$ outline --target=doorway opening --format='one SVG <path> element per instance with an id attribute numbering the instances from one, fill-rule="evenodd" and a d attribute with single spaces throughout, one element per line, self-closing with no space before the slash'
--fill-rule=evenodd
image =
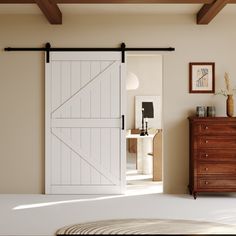
<path id="1" fill-rule="evenodd" d="M 163 64 L 162 55 L 158 54 L 142 54 L 127 54 L 127 75 L 126 79 L 127 101 L 127 132 L 126 136 L 127 140 L 126 158 L 126 177 L 127 191 L 134 191 L 162 193 L 163 192 L 162 163 L 163 156 L 162 141 L 163 125 L 162 127 L 162 83 L 163 77 L 162 72 Z"/>

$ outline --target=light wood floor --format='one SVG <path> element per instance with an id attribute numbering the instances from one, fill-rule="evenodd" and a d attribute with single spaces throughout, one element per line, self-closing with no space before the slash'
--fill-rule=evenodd
<path id="1" fill-rule="evenodd" d="M 156 193 L 156 188 L 148 188 L 150 189 L 135 186 L 132 190 L 132 185 L 128 187 L 127 194 L 123 195 L 102 196 L 70 195 L 71 196 L 62 195 L 0 195 L 0 234 L 5 236 L 10 235 L 54 235 L 57 229 L 67 225 L 92 221 L 111 219 L 140 218 L 165 219 L 181 219 L 206 221 L 236 225 L 236 194 L 230 194 L 208 195 L 200 196 L 195 201 L 190 195 L 171 195 Z"/>
<path id="2" fill-rule="evenodd" d="M 135 171 L 129 170 L 127 177 L 127 191 L 125 195 L 108 195 L 104 196 L 100 195 L 13 195 L 0 195 L 0 235 L 3 236 L 17 235 L 32 236 L 36 235 L 51 236 L 55 234 L 56 230 L 64 226 L 79 223 L 102 220 L 115 219 L 140 218 L 163 219 L 179 219 L 204 221 L 229 224 L 236 226 L 236 194 L 201 195 L 195 200 L 189 195 L 174 195 L 162 194 L 162 182 L 155 182 L 151 181 L 151 176 L 138 175 Z"/>
<path id="3" fill-rule="evenodd" d="M 138 174 L 136 170 L 130 169 L 132 170 L 127 170 L 126 174 L 127 188 L 127 194 L 138 193 L 139 193 L 141 190 L 142 194 L 155 193 L 162 193 L 163 191 L 163 184 L 162 182 L 152 181 L 152 175 L 148 175 Z"/>

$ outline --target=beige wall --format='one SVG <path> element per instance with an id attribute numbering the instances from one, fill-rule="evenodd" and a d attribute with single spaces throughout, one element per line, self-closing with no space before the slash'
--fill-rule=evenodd
<path id="1" fill-rule="evenodd" d="M 74 47 L 114 47 L 124 40 L 129 47 L 153 47 L 172 46 L 176 48 L 176 52 L 163 53 L 163 81 L 164 153 L 164 191 L 170 193 L 185 193 L 188 182 L 188 126 L 187 117 L 197 105 L 216 105 L 218 115 L 225 115 L 224 98 L 201 94 L 197 95 L 188 93 L 188 62 L 193 61 L 216 61 L 216 83 L 217 87 L 223 86 L 223 75 L 225 71 L 229 72 L 236 85 L 236 74 L 235 64 L 236 58 L 236 17 L 219 15 L 210 25 L 195 25 L 195 16 L 159 16 L 155 15 L 131 16 L 69 16 L 64 16 L 64 22 L 62 26 L 52 26 L 40 15 L 29 15 L 25 16 L 0 16 L 0 49 L 9 46 L 21 46 L 38 47 L 50 40 L 52 46 Z M 44 188 L 44 77 L 43 54 L 33 52 L 15 52 L 7 53 L 1 50 L 0 55 L 0 155 L 0 193 L 42 193 Z"/>
<path id="2" fill-rule="evenodd" d="M 155 95 L 162 96 L 162 55 L 144 55 L 138 54 L 134 55 L 130 54 L 127 58 L 127 71 L 134 73 L 138 77 L 139 83 L 139 87 L 134 90 L 127 90 L 127 129 L 131 129 L 135 128 L 135 96 L 147 96 L 147 95 L 151 96 Z"/>

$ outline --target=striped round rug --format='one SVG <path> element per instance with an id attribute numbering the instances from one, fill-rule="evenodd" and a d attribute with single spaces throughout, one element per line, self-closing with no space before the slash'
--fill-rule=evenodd
<path id="1" fill-rule="evenodd" d="M 57 235 L 80 235 L 85 234 L 89 235 L 114 234 L 138 234 L 176 234 L 236 234 L 236 226 L 229 225 L 225 224 L 206 222 L 196 221 L 183 220 L 155 219 L 125 219 L 123 220 L 110 220 L 93 222 L 68 226 L 62 228 L 57 231 Z"/>

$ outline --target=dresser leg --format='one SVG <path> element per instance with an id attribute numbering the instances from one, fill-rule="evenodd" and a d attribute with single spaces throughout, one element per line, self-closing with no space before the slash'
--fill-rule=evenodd
<path id="1" fill-rule="evenodd" d="M 192 190 L 189 184 L 188 186 L 189 194 L 192 195 Z"/>
<path id="2" fill-rule="evenodd" d="M 197 196 L 197 192 L 193 192 L 193 196 L 196 201 Z"/>

